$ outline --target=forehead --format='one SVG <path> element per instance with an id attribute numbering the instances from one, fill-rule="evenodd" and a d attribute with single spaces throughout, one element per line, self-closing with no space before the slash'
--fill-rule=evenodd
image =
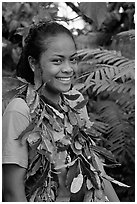
<path id="1" fill-rule="evenodd" d="M 72 52 L 76 51 L 75 43 L 74 42 L 72 38 L 70 38 L 72 37 L 66 34 L 59 34 L 56 36 L 49 37 L 45 40 L 44 45 L 46 49 L 44 49 L 48 52 L 56 53 L 59 52 Z"/>

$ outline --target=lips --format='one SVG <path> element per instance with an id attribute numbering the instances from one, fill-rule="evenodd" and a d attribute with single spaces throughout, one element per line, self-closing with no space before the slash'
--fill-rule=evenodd
<path id="1" fill-rule="evenodd" d="M 58 77 L 57 79 L 61 81 L 70 81 L 71 79 L 71 77 Z"/>
<path id="2" fill-rule="evenodd" d="M 63 83 L 71 83 L 73 76 L 72 74 L 72 76 L 60 77 L 56 77 L 57 80 Z"/>

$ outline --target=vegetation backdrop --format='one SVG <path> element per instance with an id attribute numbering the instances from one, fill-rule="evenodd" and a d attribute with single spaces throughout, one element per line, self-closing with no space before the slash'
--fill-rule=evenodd
<path id="1" fill-rule="evenodd" d="M 59 4 L 54 2 L 44 2 L 40 3 L 36 2 L 2 2 L 2 65 L 3 87 L 3 92 L 15 85 L 7 83 L 4 79 L 5 76 L 15 76 L 16 66 L 19 59 L 25 36 L 27 35 L 29 28 L 32 23 L 36 23 L 42 20 L 54 20 L 68 24 L 78 18 L 84 19 L 84 27 L 82 30 L 73 28 L 72 31 L 74 33 L 78 49 L 79 60 L 77 77 L 74 86 L 83 93 L 84 97 L 89 99 L 87 106 L 91 121 L 94 121 L 94 125 L 100 136 L 99 145 L 108 149 L 114 154 L 117 160 L 121 165 L 111 170 L 106 167 L 106 171 L 116 179 L 131 186 L 130 188 L 126 188 L 115 186 L 114 187 L 121 201 L 130 202 L 135 200 L 135 24 L 134 20 L 135 6 L 135 2 L 112 2 L 108 3 L 104 2 L 83 2 L 79 3 L 65 2 L 66 6 L 70 7 L 76 14 L 76 18 L 70 19 L 58 16 L 58 12 Z"/>

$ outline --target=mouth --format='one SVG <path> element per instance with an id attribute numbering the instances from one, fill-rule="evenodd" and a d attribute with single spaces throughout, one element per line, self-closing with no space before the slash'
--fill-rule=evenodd
<path id="1" fill-rule="evenodd" d="M 61 82 L 66 83 L 71 83 L 72 77 L 73 76 L 69 77 L 57 77 L 55 78 Z"/>

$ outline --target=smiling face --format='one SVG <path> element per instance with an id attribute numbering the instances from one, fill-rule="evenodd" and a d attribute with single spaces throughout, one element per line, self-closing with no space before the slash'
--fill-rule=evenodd
<path id="1" fill-rule="evenodd" d="M 65 34 L 58 34 L 57 36 L 53 37 L 48 37 L 48 39 L 46 39 L 47 51 L 43 52 L 40 58 L 39 66 L 41 67 L 42 73 L 42 79 L 44 83 L 47 82 L 47 85 L 53 93 L 59 93 L 66 92 L 70 89 L 73 77 L 75 72 L 77 68 L 77 63 L 76 56 L 77 58 L 76 52 L 76 48 L 73 40 L 69 35 Z"/>

